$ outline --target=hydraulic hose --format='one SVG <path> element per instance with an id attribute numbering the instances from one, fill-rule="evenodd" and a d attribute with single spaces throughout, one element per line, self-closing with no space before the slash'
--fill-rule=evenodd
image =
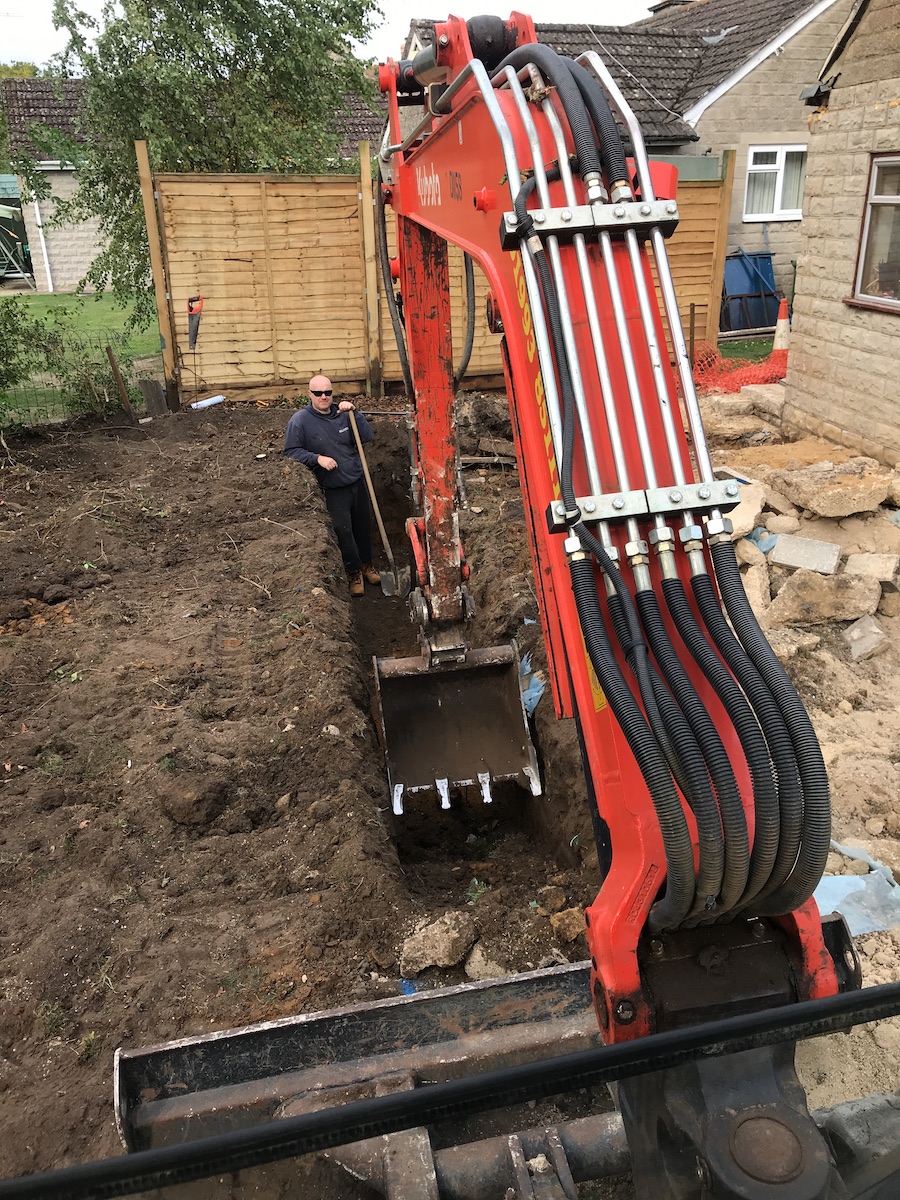
<path id="1" fill-rule="evenodd" d="M 647 922 L 652 932 L 675 929 L 681 925 L 692 909 L 695 891 L 693 849 L 689 830 L 680 799 L 664 757 L 616 661 L 604 624 L 596 587 L 595 569 L 591 558 L 585 557 L 569 562 L 572 586 L 587 650 L 599 682 L 646 781 L 662 835 L 667 867 L 666 893 L 651 909 Z"/>
<path id="2" fill-rule="evenodd" d="M 711 551 L 719 587 L 729 616 L 739 639 L 770 689 L 783 715 L 796 753 L 803 795 L 803 818 L 801 844 L 796 865 L 786 884 L 768 897 L 759 911 L 765 914 L 776 914 L 794 910 L 809 899 L 822 876 L 830 847 L 831 829 L 830 789 L 820 746 L 805 708 L 760 627 L 747 599 L 732 543 L 723 541 L 712 546 Z"/>
<path id="3" fill-rule="evenodd" d="M 464 377 L 469 364 L 474 343 L 476 310 L 474 268 L 472 259 L 469 254 L 464 252 L 463 258 L 466 288 L 467 312 L 466 337 L 460 361 L 454 373 L 454 391 L 458 388 Z"/>
<path id="4" fill-rule="evenodd" d="M 722 914 L 730 912 L 743 894 L 749 871 L 749 841 L 745 815 L 739 791 L 727 752 L 707 710 L 696 691 L 673 645 L 663 620 L 655 593 L 648 589 L 637 592 L 636 602 L 647 637 L 655 658 L 696 739 L 715 794 L 710 793 L 708 799 L 700 792 L 694 798 L 699 807 L 710 802 L 715 812 L 717 799 L 725 845 L 725 865 L 720 900 Z"/>
<path id="5" fill-rule="evenodd" d="M 656 719 L 649 721 L 665 756 L 671 773 L 694 814 L 697 825 L 699 854 L 696 875 L 694 904 L 685 925 L 691 926 L 700 918 L 709 915 L 718 901 L 724 873 L 725 853 L 720 817 L 707 772 L 697 742 L 681 710 L 651 662 L 646 665 Z M 617 636 L 624 645 L 622 601 L 619 595 L 608 596 L 608 607 Z M 666 738 L 660 738 L 657 727 L 661 724 Z M 644 707 L 649 719 L 648 705 L 645 698 Z"/>
<path id="6" fill-rule="evenodd" d="M 779 825 L 777 854 L 768 881 L 755 898 L 756 903 L 781 886 L 794 866 L 799 848 L 802 822 L 803 800 L 796 757 L 791 739 L 781 713 L 766 684 L 732 631 L 721 610 L 719 599 L 709 575 L 702 573 L 692 577 L 691 584 L 703 621 L 716 646 L 746 695 L 757 718 L 768 748 L 775 774 L 779 801 Z"/>
<path id="7" fill-rule="evenodd" d="M 599 140 L 603 167 L 609 184 L 629 180 L 629 175 L 622 138 L 605 93 L 596 78 L 582 66 L 571 59 L 565 57 L 564 61 L 570 71 L 590 116 Z"/>
<path id="8" fill-rule="evenodd" d="M 742 906 L 754 898 L 769 879 L 777 851 L 779 838 L 779 802 L 768 749 L 756 718 L 746 698 L 731 673 L 711 647 L 688 601 L 681 578 L 663 578 L 662 590 L 673 621 L 687 648 L 720 699 L 737 733 L 750 773 L 753 791 L 755 819 L 753 844 L 748 881 L 738 906 Z"/>
<path id="9" fill-rule="evenodd" d="M 556 87 L 558 95 L 570 127 L 582 178 L 594 173 L 599 177 L 601 173 L 600 157 L 584 102 L 564 59 L 548 46 L 540 44 L 529 44 L 518 47 L 509 54 L 492 74 L 492 80 L 509 65 L 517 71 L 533 63 Z"/>
<path id="10" fill-rule="evenodd" d="M 384 192 L 379 178 L 376 183 L 379 242 L 379 257 L 384 291 L 387 302 L 401 366 L 406 394 L 409 398 L 413 393 L 413 389 L 408 356 L 402 324 L 394 295 L 387 244 L 387 236 Z"/>

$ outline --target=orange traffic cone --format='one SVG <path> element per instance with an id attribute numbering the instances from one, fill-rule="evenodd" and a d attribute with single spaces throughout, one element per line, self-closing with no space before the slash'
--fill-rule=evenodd
<path id="1" fill-rule="evenodd" d="M 770 356 L 770 363 L 779 369 L 782 379 L 786 375 L 787 367 L 787 362 L 790 334 L 790 323 L 788 313 L 788 306 L 786 298 L 782 298 L 780 304 L 775 330 L 772 352 Z"/>

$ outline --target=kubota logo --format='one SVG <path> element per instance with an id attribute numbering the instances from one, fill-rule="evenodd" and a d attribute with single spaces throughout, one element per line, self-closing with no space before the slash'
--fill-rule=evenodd
<path id="1" fill-rule="evenodd" d="M 441 197 L 440 178 L 434 170 L 432 163 L 428 169 L 416 167 L 416 179 L 419 202 L 424 206 L 435 205 L 440 205 Z"/>

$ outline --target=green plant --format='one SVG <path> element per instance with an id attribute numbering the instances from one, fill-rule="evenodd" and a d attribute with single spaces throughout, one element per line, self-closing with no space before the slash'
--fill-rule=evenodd
<path id="1" fill-rule="evenodd" d="M 177 763 L 174 755 L 168 754 L 158 760 L 157 765 L 160 770 L 169 773 L 174 773 L 177 769 Z"/>
<path id="2" fill-rule="evenodd" d="M 38 1005 L 35 1015 L 42 1025 L 46 1037 L 53 1037 L 58 1036 L 69 1021 L 68 1015 L 58 1000 L 47 1000 Z"/>
<path id="3" fill-rule="evenodd" d="M 470 905 L 475 905 L 480 898 L 490 889 L 490 885 L 473 877 L 465 892 L 466 901 Z"/>
<path id="4" fill-rule="evenodd" d="M 64 771 L 65 763 L 63 756 L 56 752 L 51 750 L 43 750 L 39 756 L 39 768 L 43 774 L 53 777 L 59 775 Z"/>
<path id="5" fill-rule="evenodd" d="M 90 1063 L 98 1056 L 102 1048 L 102 1036 L 91 1030 L 90 1032 L 82 1036 L 78 1043 L 77 1054 L 78 1059 L 85 1063 Z"/>

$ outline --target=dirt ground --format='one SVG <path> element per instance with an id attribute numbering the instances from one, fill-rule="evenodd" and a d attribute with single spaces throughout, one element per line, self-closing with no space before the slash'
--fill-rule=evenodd
<path id="1" fill-rule="evenodd" d="M 584 958 L 583 936 L 568 941 L 555 931 L 537 889 L 554 884 L 572 907 L 590 902 L 599 882 L 574 730 L 554 721 L 549 693 L 534 717 L 547 794 L 534 802 L 515 788 L 489 808 L 474 803 L 395 822 L 390 813 L 374 711 L 372 658 L 415 653 L 415 635 L 404 604 L 372 588 L 353 604 L 314 480 L 280 454 L 289 407 L 246 403 L 184 413 L 135 428 L 112 424 L 20 434 L 0 472 L 0 779 L 0 1174 L 5 1177 L 120 1153 L 112 1112 L 112 1051 L 400 993 L 399 946 L 418 921 L 452 908 L 472 911 L 485 953 L 508 972 Z M 836 834 L 883 857 L 900 844 L 865 822 L 898 810 L 900 618 L 892 618 L 890 651 L 851 666 L 842 658 L 836 631 L 817 629 L 821 642 L 789 663 L 824 742 L 835 791 Z M 462 529 L 478 611 L 472 641 L 487 646 L 515 636 L 539 668 L 543 657 L 515 469 L 500 465 L 467 471 Z M 897 1085 L 899 1048 L 886 1024 L 800 1051 L 812 1105 Z M 374 416 L 373 474 L 398 546 L 408 480 L 404 421 Z M 167 1196 L 286 1196 L 289 1177 L 271 1171 L 166 1192 Z M 464 454 L 486 435 L 510 436 L 500 397 L 473 395 L 467 400 Z M 868 981 L 898 977 L 899 931 L 861 941 Z M 307 1194 L 364 1199 L 374 1193 L 322 1166 Z M 418 986 L 462 982 L 462 970 L 426 971 Z"/>

